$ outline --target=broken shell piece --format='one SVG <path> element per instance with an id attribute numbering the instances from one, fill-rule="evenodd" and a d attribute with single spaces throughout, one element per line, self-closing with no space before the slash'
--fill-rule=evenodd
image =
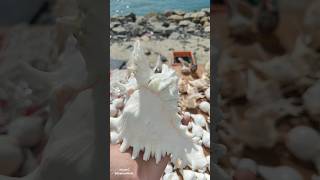
<path id="1" fill-rule="evenodd" d="M 14 138 L 5 135 L 1 135 L 3 136 L 0 136 L 0 174 L 3 175 L 8 175 L 6 176 L 12 175 L 18 170 L 23 162 L 23 155 L 22 151 L 19 147 L 17 143 Z"/>
<path id="2" fill-rule="evenodd" d="M 21 117 L 11 122 L 13 123 L 9 124 L 8 131 L 8 135 L 12 137 L 16 138 L 21 146 L 26 146 L 30 147 L 35 145 L 40 142 L 42 138 L 44 133 L 44 129 L 43 120 L 39 117 Z"/>
<path id="3" fill-rule="evenodd" d="M 194 171 L 190 170 L 182 170 L 182 173 L 181 173 L 183 177 L 183 180 L 197 180 L 197 178 Z"/>
<path id="4" fill-rule="evenodd" d="M 200 110 L 206 113 L 210 114 L 210 104 L 206 101 L 202 101 L 199 105 Z"/>
<path id="5" fill-rule="evenodd" d="M 204 127 L 206 126 L 206 120 L 204 116 L 200 114 L 192 114 L 191 116 L 195 124 L 199 126 Z"/>
<path id="6" fill-rule="evenodd" d="M 305 126 L 298 126 L 289 131 L 286 144 L 290 152 L 292 153 L 298 158 L 305 161 L 313 161 L 318 171 L 319 174 L 320 172 L 320 134 L 312 128 Z"/>
<path id="7" fill-rule="evenodd" d="M 210 102 L 210 87 L 205 91 L 205 95 L 208 101 L 209 100 Z"/>
<path id="8" fill-rule="evenodd" d="M 286 166 L 272 167 L 263 166 L 259 166 L 258 171 L 261 176 L 266 180 L 276 180 L 274 179 L 281 180 L 303 180 L 302 176 L 294 169 L 290 167 Z"/>

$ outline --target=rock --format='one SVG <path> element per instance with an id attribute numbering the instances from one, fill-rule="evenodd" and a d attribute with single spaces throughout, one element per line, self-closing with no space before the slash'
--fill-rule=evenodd
<path id="1" fill-rule="evenodd" d="M 183 20 L 179 22 L 179 26 L 188 26 L 192 24 L 194 25 L 194 23 L 188 20 Z"/>
<path id="2" fill-rule="evenodd" d="M 178 21 L 183 20 L 183 16 L 177 15 L 172 15 L 168 17 L 168 19 L 174 21 Z"/>
<path id="3" fill-rule="evenodd" d="M 172 11 L 166 11 L 164 14 L 165 17 L 168 17 L 174 14 L 174 12 Z"/>
<path id="4" fill-rule="evenodd" d="M 9 176 L 16 172 L 20 167 L 23 162 L 23 158 L 24 159 L 22 150 L 20 148 L 14 138 L 5 135 L 1 135 L 3 136 L 0 136 L 0 174 Z"/>
<path id="5" fill-rule="evenodd" d="M 203 27 L 207 27 L 210 26 L 210 22 L 206 21 L 208 22 L 204 22 L 203 25 Z"/>
<path id="6" fill-rule="evenodd" d="M 151 56 L 151 52 L 150 49 L 145 49 L 144 51 L 145 55 L 149 56 L 150 54 Z"/>
<path id="7" fill-rule="evenodd" d="M 13 123 L 9 124 L 8 131 L 8 135 L 17 139 L 19 145 L 24 146 L 32 147 L 33 146 L 40 142 L 44 134 L 43 129 L 43 121 L 41 118 L 37 117 L 21 117 L 11 122 Z"/>
<path id="8" fill-rule="evenodd" d="M 110 25 L 111 30 L 112 28 L 120 26 L 122 24 L 118 21 L 114 21 L 116 22 L 111 22 Z"/>
<path id="9" fill-rule="evenodd" d="M 202 17 L 200 21 L 202 25 L 203 24 L 207 22 L 210 22 L 210 17 L 206 16 L 204 17 Z"/>
<path id="10" fill-rule="evenodd" d="M 192 15 L 194 14 L 192 13 L 186 13 L 183 18 L 185 20 L 192 20 L 193 19 Z"/>
<path id="11" fill-rule="evenodd" d="M 174 11 L 174 13 L 175 15 L 184 16 L 185 12 L 183 11 L 178 10 Z"/>
<path id="12" fill-rule="evenodd" d="M 117 27 L 113 28 L 112 27 L 112 31 L 116 32 L 115 33 L 123 35 L 127 33 L 126 29 L 120 26 Z"/>
<path id="13" fill-rule="evenodd" d="M 180 34 L 176 32 L 175 32 L 171 33 L 171 35 L 169 36 L 169 40 L 170 39 L 176 40 L 180 38 Z"/>
<path id="14" fill-rule="evenodd" d="M 128 21 L 135 22 L 136 20 L 136 15 L 133 13 L 128 14 L 130 15 L 125 16 L 126 20 Z"/>
<path id="15" fill-rule="evenodd" d="M 202 11 L 200 11 L 198 12 L 192 13 L 191 17 L 194 19 L 201 19 L 201 18 L 206 16 L 206 13 Z"/>
<path id="16" fill-rule="evenodd" d="M 196 31 L 196 28 L 194 27 L 190 27 L 187 29 L 187 33 L 192 33 Z"/>
<path id="17" fill-rule="evenodd" d="M 139 25 L 143 26 L 146 25 L 147 21 L 147 19 L 146 18 L 142 16 L 138 16 L 137 18 L 136 16 L 136 24 Z"/>
<path id="18" fill-rule="evenodd" d="M 165 27 L 169 27 L 170 25 L 171 24 L 167 22 L 163 22 L 162 26 Z"/>
<path id="19" fill-rule="evenodd" d="M 141 39 L 143 41 L 149 41 L 151 39 L 147 36 L 142 36 Z"/>

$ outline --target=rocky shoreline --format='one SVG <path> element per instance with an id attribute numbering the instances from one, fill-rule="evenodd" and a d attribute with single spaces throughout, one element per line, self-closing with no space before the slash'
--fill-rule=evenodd
<path id="1" fill-rule="evenodd" d="M 185 39 L 189 38 L 191 36 L 196 36 L 204 38 L 210 38 L 210 8 L 206 8 L 198 11 L 193 12 L 175 11 L 168 11 L 164 13 L 151 13 L 144 16 L 137 16 L 132 13 L 128 15 L 124 16 L 117 16 L 111 17 L 110 22 L 110 39 L 111 43 L 122 41 L 129 41 L 133 38 L 138 37 L 149 36 L 153 40 L 160 40 L 169 38 L 174 40 Z"/>

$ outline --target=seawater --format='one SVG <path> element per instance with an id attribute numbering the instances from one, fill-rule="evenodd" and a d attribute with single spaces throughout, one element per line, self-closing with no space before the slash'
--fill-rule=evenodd
<path id="1" fill-rule="evenodd" d="M 110 10 L 111 16 L 122 15 L 126 15 L 132 12 L 136 14 L 137 15 L 144 15 L 153 12 L 164 12 L 170 10 L 178 10 L 191 11 L 198 10 L 202 8 L 209 8 L 210 6 L 210 0 L 111 0 L 110 3 Z"/>

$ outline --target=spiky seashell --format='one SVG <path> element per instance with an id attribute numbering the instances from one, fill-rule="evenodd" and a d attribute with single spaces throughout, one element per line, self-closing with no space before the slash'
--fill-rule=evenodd
<path id="1" fill-rule="evenodd" d="M 195 124 L 199 126 L 204 127 L 206 126 L 206 121 L 205 117 L 201 114 L 191 114 L 191 116 Z"/>
<path id="2" fill-rule="evenodd" d="M 312 161 L 315 165 L 319 173 L 320 173 L 320 135 L 317 131 L 312 128 L 305 126 L 298 126 L 289 131 L 286 144 L 290 152 L 300 159 L 306 161 Z"/>
<path id="3" fill-rule="evenodd" d="M 303 180 L 303 178 L 300 174 L 299 172 L 292 168 L 287 166 L 271 167 L 263 166 L 259 166 L 258 171 L 261 176 L 266 180 L 276 180 L 274 179 L 281 180 Z"/>
<path id="4" fill-rule="evenodd" d="M 135 73 L 135 77 L 139 86 L 138 90 L 134 92 L 128 100 L 123 110 L 123 114 L 119 117 L 119 131 L 122 142 L 120 147 L 120 151 L 123 152 L 131 146 L 133 147 L 132 159 L 134 159 L 138 157 L 140 150 L 144 150 L 143 160 L 148 160 L 151 155 L 155 155 L 156 163 L 160 162 L 161 157 L 167 153 L 172 155 L 172 160 L 175 161 L 180 158 L 183 164 L 187 164 L 187 154 L 195 147 L 189 137 L 186 129 L 182 129 L 178 126 L 181 124 L 178 114 L 178 87 L 177 89 L 178 79 L 174 70 L 169 68 L 166 64 L 162 64 L 162 73 L 154 73 L 150 68 L 147 60 L 140 46 L 140 42 L 138 40 L 135 44 L 131 60 L 130 58 L 131 65 L 130 69 Z M 143 129 L 134 127 L 144 127 Z"/>
<path id="5" fill-rule="evenodd" d="M 206 113 L 210 114 L 210 104 L 206 101 L 202 101 L 199 105 L 200 110 Z"/>
<path id="6" fill-rule="evenodd" d="M 208 132 L 204 130 L 203 133 L 202 139 L 202 143 L 203 143 L 205 147 L 210 148 L 210 133 L 208 133 Z"/>
<path id="7" fill-rule="evenodd" d="M 171 172 L 173 173 L 168 173 L 163 176 L 162 179 L 165 180 L 180 180 L 180 179 L 177 173 L 175 172 Z"/>
<path id="8" fill-rule="evenodd" d="M 200 91 L 207 89 L 209 86 L 208 82 L 204 79 L 202 78 L 198 79 L 190 81 L 189 80 L 190 86 L 191 84 L 194 88 L 195 87 Z"/>
<path id="9" fill-rule="evenodd" d="M 170 162 L 169 165 L 168 163 L 164 171 L 166 173 L 164 174 L 172 173 L 173 172 L 173 168 Z"/>
<path id="10" fill-rule="evenodd" d="M 190 170 L 182 170 L 182 173 L 181 173 L 183 177 L 183 180 L 197 180 L 197 178 L 194 171 Z"/>
<path id="11" fill-rule="evenodd" d="M 210 102 L 210 87 L 205 91 L 205 95 L 208 101 L 209 100 Z"/>
<path id="12" fill-rule="evenodd" d="M 110 116 L 112 117 L 116 117 L 118 113 L 118 109 L 116 108 L 114 104 L 110 104 Z"/>
<path id="13" fill-rule="evenodd" d="M 304 93 L 303 98 L 304 105 L 306 109 L 309 114 L 315 121 L 319 121 L 320 123 L 320 92 L 320 81 L 318 81 L 313 85 Z"/>
<path id="14" fill-rule="evenodd" d="M 8 175 L 6 176 L 12 175 L 18 170 L 23 162 L 23 155 L 22 151 L 18 145 L 14 138 L 5 135 L 1 135 L 3 136 L 0 136 L 0 174 L 3 175 Z"/>
<path id="15" fill-rule="evenodd" d="M 44 129 L 43 120 L 39 117 L 21 117 L 11 122 L 8 128 L 8 135 L 12 137 L 16 138 L 21 146 L 26 146 L 30 147 L 36 145 L 42 138 L 44 134 Z"/>

